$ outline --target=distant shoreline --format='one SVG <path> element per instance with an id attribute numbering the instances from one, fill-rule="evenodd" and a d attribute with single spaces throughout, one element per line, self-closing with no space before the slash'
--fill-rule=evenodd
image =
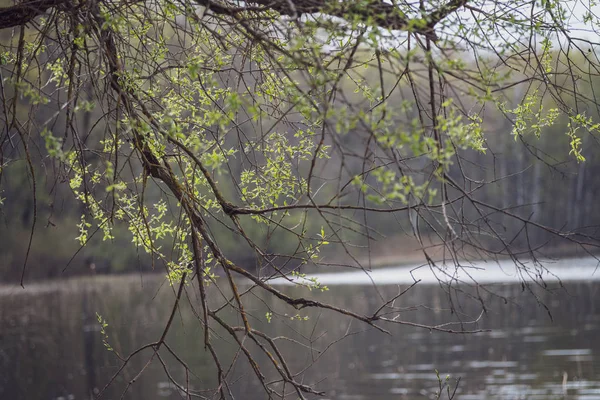
<path id="1" fill-rule="evenodd" d="M 74 291 L 85 290 L 89 286 L 110 285 L 118 278 L 120 282 L 138 285 L 148 285 L 150 290 L 157 290 L 162 286 L 169 285 L 164 272 L 148 271 L 142 273 L 104 274 L 72 276 L 60 279 L 56 279 L 26 283 L 24 289 L 17 283 L 0 283 L 0 297 L 37 293 L 44 293 L 58 291 Z M 320 283 L 326 285 L 379 284 L 408 284 L 413 282 L 417 279 L 421 279 L 423 283 L 433 283 L 429 276 L 420 276 L 421 272 L 429 269 L 424 267 L 426 263 L 413 263 L 404 261 L 391 264 L 380 264 L 376 266 L 372 263 L 373 268 L 369 271 L 358 268 L 339 267 L 337 272 L 330 271 L 319 273 L 318 268 L 309 268 L 306 272 L 307 278 L 316 277 Z M 522 259 L 523 263 L 529 267 L 532 274 L 539 272 L 545 281 L 558 281 L 589 280 L 596 281 L 600 280 L 600 262 L 590 255 L 583 257 L 565 257 L 540 259 L 543 268 L 535 267 L 532 259 Z M 505 273 L 515 264 L 509 258 L 496 261 L 482 261 L 464 262 L 464 271 L 469 271 L 469 276 L 479 283 L 517 283 L 522 278 Z M 272 278 L 269 283 L 279 285 L 290 285 L 290 281 L 279 278 Z M 494 269 L 499 265 L 502 275 Z M 453 265 L 449 264 L 448 271 L 452 271 Z M 414 277 L 410 277 L 412 270 Z"/>

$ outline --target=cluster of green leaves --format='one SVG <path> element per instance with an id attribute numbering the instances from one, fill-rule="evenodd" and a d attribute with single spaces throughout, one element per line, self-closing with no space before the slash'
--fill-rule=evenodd
<path id="1" fill-rule="evenodd" d="M 553 125 L 556 121 L 561 112 L 556 108 L 552 108 L 544 113 L 544 106 L 536 90 L 532 93 L 526 95 L 522 102 L 513 109 L 508 109 L 504 103 L 499 104 L 500 110 L 505 113 L 514 115 L 514 125 L 512 133 L 516 141 L 520 135 L 521 136 L 532 132 L 538 139 L 541 137 L 542 129 Z"/>
<path id="2" fill-rule="evenodd" d="M 97 320 L 100 327 L 100 332 L 102 336 L 102 342 L 104 346 L 107 350 L 111 352 L 115 352 L 115 351 L 110 344 L 108 340 L 109 338 L 108 331 L 107 333 L 108 324 L 104 318 L 98 313 L 96 313 Z"/>
<path id="3" fill-rule="evenodd" d="M 312 132 L 299 130 L 293 135 L 298 139 L 297 144 L 290 143 L 288 136 L 280 133 L 273 132 L 262 140 L 246 145 L 244 152 L 255 154 L 259 151 L 263 160 L 255 168 L 242 171 L 240 178 L 240 187 L 242 199 L 254 208 L 266 208 L 291 203 L 307 192 L 307 181 L 296 173 L 299 162 L 311 160 L 316 146 Z M 325 149 L 321 149 L 319 154 L 322 158 L 327 154 Z M 255 218 L 260 221 L 260 217 Z"/>
<path id="4" fill-rule="evenodd" d="M 310 290 L 317 290 L 323 292 L 329 290 L 328 286 L 322 285 L 319 281 L 317 277 L 312 276 L 308 276 L 307 274 L 299 272 L 295 270 L 291 272 L 291 275 L 297 285 L 302 286 Z"/>
<path id="5" fill-rule="evenodd" d="M 544 104 L 537 91 L 526 95 L 522 102 L 518 104 L 516 108 L 512 109 L 507 108 L 505 104 L 501 103 L 499 105 L 500 110 L 505 113 L 514 115 L 514 125 L 512 133 L 516 141 L 521 136 L 533 133 L 537 139 L 541 138 L 543 129 L 553 127 L 559 120 L 561 113 L 558 108 L 554 107 L 544 112 Z M 594 122 L 592 117 L 586 117 L 584 113 L 567 114 L 566 134 L 569 138 L 570 149 L 569 154 L 574 156 L 578 163 L 586 160 L 582 153 L 582 139 L 577 133 L 580 129 L 584 129 L 587 134 L 593 134 L 599 132 L 600 124 Z"/>

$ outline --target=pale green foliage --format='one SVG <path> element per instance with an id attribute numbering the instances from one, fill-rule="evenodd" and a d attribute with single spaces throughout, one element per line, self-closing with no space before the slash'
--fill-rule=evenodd
<path id="1" fill-rule="evenodd" d="M 54 61 L 47 64 L 47 69 L 51 72 L 51 76 L 48 82 L 52 82 L 68 84 L 69 77 L 64 68 L 63 62 L 65 61 L 60 58 L 56 58 Z"/>
<path id="2" fill-rule="evenodd" d="M 168 235 L 172 236 L 175 230 L 171 222 L 165 222 L 164 218 L 167 211 L 167 207 L 165 202 L 161 201 L 155 204 L 152 211 L 145 207 L 139 212 L 137 208 L 137 198 L 133 196 L 129 198 L 123 195 L 123 205 L 122 209 L 128 217 L 129 229 L 133 237 L 132 241 L 136 246 L 142 247 L 147 253 L 160 254 L 161 247 L 153 244 Z"/>
<path id="3" fill-rule="evenodd" d="M 92 226 L 90 223 L 86 222 L 85 216 L 83 214 L 81 217 L 81 221 L 77 226 L 79 230 L 79 235 L 75 239 L 79 241 L 80 245 L 83 246 L 87 243 L 88 239 L 88 229 Z"/>
<path id="4" fill-rule="evenodd" d="M 542 102 L 536 90 L 532 93 L 527 95 L 519 105 L 514 109 L 509 109 L 503 104 L 499 105 L 500 109 L 507 114 L 513 114 L 515 117 L 512 133 L 516 141 L 519 136 L 529 133 L 533 133 L 539 139 L 543 128 L 552 126 L 555 122 L 560 114 L 558 108 L 552 108 L 545 112 Z"/>
<path id="5" fill-rule="evenodd" d="M 462 117 L 452 105 L 453 103 L 451 98 L 442 104 L 444 112 L 437 117 L 437 127 L 441 133 L 447 135 L 453 145 L 463 149 L 470 149 L 485 153 L 482 120 L 480 116 L 475 114 L 469 115 L 466 119 L 468 122 Z M 450 163 L 455 151 L 446 149 L 445 153 L 442 158 L 437 160 L 442 164 Z M 451 147 L 453 146 L 446 146 L 446 148 Z"/>
<path id="6" fill-rule="evenodd" d="M 90 191 L 93 187 L 84 186 L 84 177 L 90 175 L 90 164 L 82 168 L 78 162 L 75 152 L 71 152 L 66 156 L 65 161 L 70 167 L 72 172 L 72 176 L 69 182 L 70 187 L 76 198 L 86 205 L 88 211 L 97 224 L 102 230 L 104 235 L 103 240 L 112 239 L 112 223 L 102 205 L 102 200 L 98 200 L 92 195 Z M 78 224 L 80 235 L 76 238 L 82 245 L 86 243 L 88 238 L 87 231 L 92 225 L 86 221 L 85 215 L 81 215 L 81 224 Z M 92 176 L 98 180 L 100 175 L 95 172 Z M 91 183 L 94 184 L 93 178 Z"/>
<path id="7" fill-rule="evenodd" d="M 552 64 L 553 60 L 552 53 L 552 47 L 553 47 L 551 39 L 546 37 L 542 42 L 542 47 L 541 64 L 543 68 L 545 73 L 550 73 L 553 71 Z"/>
<path id="8" fill-rule="evenodd" d="M 412 176 L 404 175 L 398 177 L 397 173 L 391 170 L 383 168 L 379 168 L 370 173 L 380 185 L 376 190 L 377 194 L 367 194 L 367 199 L 378 204 L 382 204 L 388 201 L 392 201 L 397 200 L 404 204 L 408 204 L 409 194 L 420 200 L 424 199 L 427 189 L 428 183 L 417 184 Z M 356 176 L 353 181 L 354 185 L 359 186 L 364 193 L 369 193 L 369 188 L 367 184 L 363 183 L 360 177 Z"/>
<path id="9" fill-rule="evenodd" d="M 28 100 L 28 102 L 32 105 L 48 104 L 50 101 L 48 97 L 44 96 L 40 90 L 28 82 L 21 81 L 15 84 L 15 87 L 19 89 L 23 97 Z"/>
<path id="10" fill-rule="evenodd" d="M 56 137 L 45 127 L 40 134 L 44 139 L 47 151 L 50 156 L 63 160 L 64 158 L 64 154 L 62 150 L 62 140 Z"/>
<path id="11" fill-rule="evenodd" d="M 185 273 L 186 275 L 186 284 L 189 283 L 188 275 L 189 277 L 193 271 L 185 265 L 176 264 L 171 262 L 168 265 L 168 271 L 167 278 L 171 286 L 175 285 L 180 283 Z"/>
<path id="12" fill-rule="evenodd" d="M 293 320 L 300 321 L 308 321 L 309 319 L 309 317 L 307 316 L 303 316 L 299 314 L 296 314 L 292 316 L 285 315 L 289 317 L 289 319 L 293 321 Z"/>
<path id="13" fill-rule="evenodd" d="M 291 272 L 291 276 L 294 278 L 294 282 L 298 285 L 305 287 L 311 291 L 314 290 L 318 290 L 322 292 L 330 290 L 327 286 L 321 284 L 316 277 L 309 276 L 304 273 L 300 273 L 295 270 Z"/>
<path id="14" fill-rule="evenodd" d="M 600 123 L 594 123 L 591 117 L 587 117 L 583 114 L 577 114 L 569 117 L 569 121 L 567 125 L 567 135 L 569 136 L 571 149 L 569 154 L 573 154 L 579 163 L 585 161 L 585 157 L 581 154 L 582 148 L 582 139 L 576 135 L 577 131 L 582 128 L 591 134 L 596 134 L 600 133 Z"/>
<path id="15" fill-rule="evenodd" d="M 107 331 L 108 324 L 104 318 L 98 313 L 96 313 L 97 320 L 100 326 L 100 332 L 102 336 L 102 342 L 104 346 L 107 350 L 111 352 L 115 352 L 115 351 L 110 344 L 108 340 L 109 337 Z"/>
<path id="16" fill-rule="evenodd" d="M 515 115 L 514 127 L 512 133 L 516 140 L 520 136 L 530 133 L 532 133 L 540 140 L 543 128 L 550 127 L 556 123 L 561 114 L 557 108 L 551 108 L 545 113 L 542 100 L 538 95 L 536 90 L 534 92 L 526 96 L 522 102 L 514 109 L 507 109 L 504 104 L 500 104 L 500 109 L 504 112 Z M 582 140 L 576 133 L 581 129 L 586 130 L 588 134 L 600 132 L 600 123 L 594 123 L 591 117 L 587 117 L 582 113 L 578 114 L 568 115 L 568 121 L 566 127 L 566 134 L 570 140 L 569 144 L 570 148 L 569 154 L 574 156 L 577 162 L 582 162 L 586 159 L 582 154 Z"/>
<path id="17" fill-rule="evenodd" d="M 300 131 L 295 134 L 299 139 L 297 144 L 291 144 L 286 135 L 274 132 L 259 142 L 247 145 L 244 151 L 247 153 L 262 152 L 264 159 L 254 170 L 243 171 L 240 177 L 240 186 L 242 198 L 254 207 L 261 208 L 271 207 L 280 204 L 285 205 L 293 201 L 307 189 L 305 180 L 296 176 L 293 163 L 310 160 L 316 145 L 312 139 L 312 132 L 306 133 Z M 321 150 L 321 154 L 326 154 L 325 150 Z"/>

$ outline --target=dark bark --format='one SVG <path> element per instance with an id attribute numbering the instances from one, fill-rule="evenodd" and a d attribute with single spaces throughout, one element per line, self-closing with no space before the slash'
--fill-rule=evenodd
<path id="1" fill-rule="evenodd" d="M 246 7 L 238 7 L 227 3 L 207 0 L 195 0 L 196 4 L 206 7 L 213 13 L 238 17 L 241 12 L 251 11 L 258 12 L 271 10 L 276 11 L 283 15 L 298 17 L 303 14 L 309 14 L 320 13 L 347 19 L 355 19 L 361 22 L 392 30 L 398 30 L 411 31 L 425 36 L 433 40 L 437 39 L 433 28 L 441 21 L 467 3 L 467 0 L 452 0 L 442 7 L 423 16 L 419 23 L 406 17 L 398 7 L 380 0 L 370 0 L 359 2 L 352 1 L 342 2 L 327 0 L 258 0 L 250 1 Z M 24 25 L 30 22 L 36 17 L 44 13 L 50 8 L 68 4 L 71 0 L 29 0 L 13 6 L 0 9 L 0 29 Z"/>

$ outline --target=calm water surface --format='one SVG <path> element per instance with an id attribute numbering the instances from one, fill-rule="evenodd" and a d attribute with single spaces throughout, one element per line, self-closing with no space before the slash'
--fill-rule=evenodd
<path id="1" fill-rule="evenodd" d="M 329 312 L 300 311 L 309 321 L 289 320 L 298 311 L 284 307 L 272 298 L 248 295 L 248 307 L 257 318 L 252 321 L 255 327 L 273 334 L 288 336 L 303 344 L 290 346 L 288 342 L 279 342 L 292 369 L 297 372 L 312 365 L 303 375 L 304 382 L 317 382 L 317 388 L 326 391 L 328 399 L 430 399 L 438 387 L 436 370 L 453 385 L 460 376 L 456 399 L 600 399 L 600 285 L 591 265 L 586 267 L 589 279 L 565 281 L 563 289 L 556 283 L 550 283 L 548 289 L 534 288 L 534 294 L 515 283 L 491 283 L 479 288 L 479 296 L 487 303 L 487 311 L 476 325 L 465 325 L 469 329 L 488 329 L 492 331 L 466 335 L 435 332 L 406 326 L 386 326 L 393 335 L 388 335 Z M 118 358 L 105 348 L 96 312 L 107 321 L 107 340 L 111 347 L 125 355 L 144 344 L 158 340 L 169 315 L 174 297 L 173 289 L 159 276 L 101 277 L 58 283 L 30 285 L 25 289 L 0 288 L 0 399 L 87 399 L 105 385 L 120 365 Z M 189 287 L 186 302 L 174 322 L 167 341 L 188 365 L 193 373 L 186 377 L 184 369 L 165 351 L 163 359 L 171 376 L 201 392 L 215 385 L 215 371 L 202 343 L 202 327 L 190 309 L 199 305 L 194 287 Z M 401 319 L 423 324 L 435 324 L 477 318 L 481 311 L 480 304 L 463 296 L 454 297 L 455 314 L 448 311 L 448 295 L 436 284 L 419 284 L 396 304 L 402 308 Z M 281 287 L 290 294 L 310 296 L 350 309 L 370 314 L 379 307 L 381 297 L 390 298 L 406 286 L 403 281 L 390 279 L 389 284 L 375 289 L 364 281 L 332 286 L 328 292 L 313 293 L 301 288 Z M 231 370 L 233 395 L 240 399 L 265 399 L 247 363 L 237 355 L 237 346 L 219 330 L 213 332 L 215 343 L 226 365 L 237 358 Z M 123 397 L 127 399 L 184 399 L 167 379 L 162 363 L 154 361 Z M 126 385 L 149 360 L 151 353 L 141 353 L 102 398 L 119 400 Z M 266 306 L 273 307 L 275 314 L 270 324 L 264 321 Z M 405 274 L 405 269 L 390 270 L 390 276 Z M 235 315 L 226 313 L 222 316 L 235 324 Z M 327 343 L 346 337 L 328 349 Z M 536 302 L 534 295 L 549 309 L 552 320 L 547 309 Z M 274 371 L 263 370 L 268 377 Z"/>

